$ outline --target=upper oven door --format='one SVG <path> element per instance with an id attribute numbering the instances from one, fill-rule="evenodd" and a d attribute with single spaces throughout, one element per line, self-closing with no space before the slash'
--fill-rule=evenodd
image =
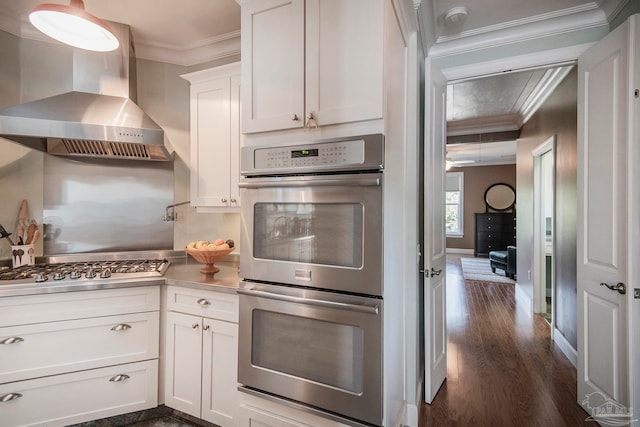
<path id="1" fill-rule="evenodd" d="M 241 275 L 246 279 L 306 286 L 372 295 L 382 295 L 382 246 L 383 242 L 382 199 L 382 173 L 363 173 L 355 174 L 258 178 L 245 178 L 241 184 L 242 209 L 241 256 Z"/>

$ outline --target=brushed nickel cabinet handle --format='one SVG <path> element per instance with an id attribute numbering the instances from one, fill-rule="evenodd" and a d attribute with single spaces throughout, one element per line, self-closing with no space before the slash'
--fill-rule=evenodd
<path id="1" fill-rule="evenodd" d="M 626 287 L 624 283 L 618 283 L 615 285 L 610 285 L 606 283 L 600 283 L 601 286 L 604 286 L 611 290 L 616 291 L 621 294 L 626 294 Z"/>
<path id="2" fill-rule="evenodd" d="M 24 339 L 20 337 L 10 337 L 0 341 L 0 344 L 7 344 L 5 345 L 18 343 L 24 341 Z"/>
<path id="3" fill-rule="evenodd" d="M 226 198 L 222 198 L 221 201 L 223 203 L 227 203 L 227 199 Z"/>
<path id="4" fill-rule="evenodd" d="M 434 268 L 431 268 L 431 277 L 438 276 L 442 273 L 442 269 L 435 270 Z"/>
<path id="5" fill-rule="evenodd" d="M 198 323 L 194 323 L 193 325 L 192 323 L 192 328 L 195 329 L 196 329 L 200 326 L 199 325 Z"/>
<path id="6" fill-rule="evenodd" d="M 210 327 L 209 325 L 204 325 L 203 330 L 207 331 L 211 328 Z"/>
<path id="7" fill-rule="evenodd" d="M 122 331 L 127 330 L 132 328 L 130 325 L 126 324 L 119 324 L 117 325 L 112 327 L 111 330 L 114 331 Z"/>
<path id="8" fill-rule="evenodd" d="M 22 394 L 18 393 L 10 393 L 0 396 L 0 402 L 8 402 L 19 398 L 23 396 Z"/>
<path id="9" fill-rule="evenodd" d="M 109 379 L 110 382 L 122 382 L 130 378 L 130 376 L 125 374 L 120 374 L 114 376 Z"/>
<path id="10" fill-rule="evenodd" d="M 211 303 L 206 299 L 202 298 L 198 300 L 197 303 L 202 306 L 209 306 Z"/>
<path id="11" fill-rule="evenodd" d="M 230 199 L 231 203 L 237 203 L 237 200 L 234 198 L 232 198 Z"/>

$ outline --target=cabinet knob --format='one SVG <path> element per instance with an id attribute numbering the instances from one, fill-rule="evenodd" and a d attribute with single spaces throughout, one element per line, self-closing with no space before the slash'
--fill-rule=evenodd
<path id="1" fill-rule="evenodd" d="M 119 324 L 111 328 L 112 331 L 122 331 L 126 330 L 131 329 L 131 326 L 127 324 Z"/>
<path id="2" fill-rule="evenodd" d="M 193 325 L 192 323 L 192 328 L 195 329 L 196 329 L 200 326 L 199 325 L 198 323 L 194 323 Z"/>
<path id="3" fill-rule="evenodd" d="M 121 382 L 125 381 L 130 378 L 130 376 L 125 374 L 120 374 L 115 376 L 114 376 L 109 379 L 110 382 Z"/>
<path id="4" fill-rule="evenodd" d="M 204 331 L 208 331 L 210 328 L 210 326 L 208 325 L 204 325 L 203 329 Z"/>
<path id="5" fill-rule="evenodd" d="M 232 198 L 230 199 L 231 203 L 237 203 L 237 200 L 234 198 Z"/>
<path id="6" fill-rule="evenodd" d="M 296 114 L 292 114 L 291 116 L 291 120 L 294 121 L 298 121 L 299 119 L 298 115 Z"/>
<path id="7" fill-rule="evenodd" d="M 10 337 L 0 341 L 0 344 L 4 344 L 5 345 L 18 343 L 24 341 L 24 339 L 20 337 Z"/>
<path id="8" fill-rule="evenodd" d="M 19 398 L 23 396 L 22 394 L 18 393 L 10 393 L 0 396 L 0 402 L 8 402 Z"/>
<path id="9" fill-rule="evenodd" d="M 197 303 L 202 306 L 209 306 L 210 304 L 210 302 L 206 299 L 202 298 L 198 300 Z"/>
<path id="10" fill-rule="evenodd" d="M 226 204 L 227 203 L 227 199 L 226 198 L 222 198 L 221 201 L 221 202 Z"/>

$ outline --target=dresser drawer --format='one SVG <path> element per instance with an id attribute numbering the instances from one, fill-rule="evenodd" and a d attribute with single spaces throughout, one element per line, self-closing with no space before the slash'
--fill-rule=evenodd
<path id="1" fill-rule="evenodd" d="M 174 311 L 215 319 L 236 323 L 238 322 L 239 299 L 237 294 L 233 294 L 195 289 L 176 286 L 167 286 L 167 310 Z"/>
<path id="2" fill-rule="evenodd" d="M 46 294 L 0 298 L 0 327 L 55 321 L 78 319 L 90 317 L 116 315 L 120 314 L 159 310 L 160 304 L 160 290 L 158 285 L 126 288 Z"/>
<path id="3" fill-rule="evenodd" d="M 498 250 L 506 250 L 505 246 L 499 243 L 497 243 L 493 241 L 478 241 L 477 244 L 476 249 L 476 253 L 487 254 L 491 251 Z"/>
<path id="4" fill-rule="evenodd" d="M 494 229 L 502 227 L 503 217 L 500 215 L 483 214 L 476 217 L 476 227 L 480 230 L 485 229 L 489 229 L 493 228 Z"/>
<path id="5" fill-rule="evenodd" d="M 3 427 L 22 426 L 64 426 L 77 423 L 150 408 L 157 406 L 157 392 L 158 364 L 157 360 L 148 361 L 35 379 L 0 385 L 0 418 Z"/>
<path id="6" fill-rule="evenodd" d="M 158 357 L 159 349 L 159 311 L 134 314 L 103 317 L 0 328 L 0 348 L 0 384 L 20 380 L 111 365 L 134 362 Z"/>

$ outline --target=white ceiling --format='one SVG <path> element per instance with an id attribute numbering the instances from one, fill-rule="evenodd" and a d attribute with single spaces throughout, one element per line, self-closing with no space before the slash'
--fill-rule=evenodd
<path id="1" fill-rule="evenodd" d="M 137 57 L 188 66 L 240 54 L 240 5 L 244 0 L 83 0 L 87 11 L 105 20 L 127 24 L 131 27 Z M 433 40 L 424 44 L 430 47 L 429 54 L 438 55 L 450 53 L 469 40 L 491 40 L 486 35 L 521 27 L 524 35 L 532 26 L 551 19 L 563 19 L 563 25 L 574 28 L 585 25 L 585 21 L 606 23 L 615 12 L 631 0 L 410 0 L 424 11 L 421 15 L 430 21 L 424 24 Z M 494 131 L 499 128 L 520 126 L 535 108 L 536 90 L 549 76 L 541 71 L 509 74 L 482 80 L 457 83 L 449 89 L 450 134 Z M 32 27 L 28 20 L 28 13 L 39 3 L 54 3 L 69 4 L 68 0 L 0 0 L 0 29 L 21 37 L 50 40 Z M 446 24 L 444 17 L 452 7 L 466 6 L 467 17 L 455 24 Z M 481 130 L 481 123 L 490 124 Z M 501 144 L 510 147 L 515 144 Z"/>

